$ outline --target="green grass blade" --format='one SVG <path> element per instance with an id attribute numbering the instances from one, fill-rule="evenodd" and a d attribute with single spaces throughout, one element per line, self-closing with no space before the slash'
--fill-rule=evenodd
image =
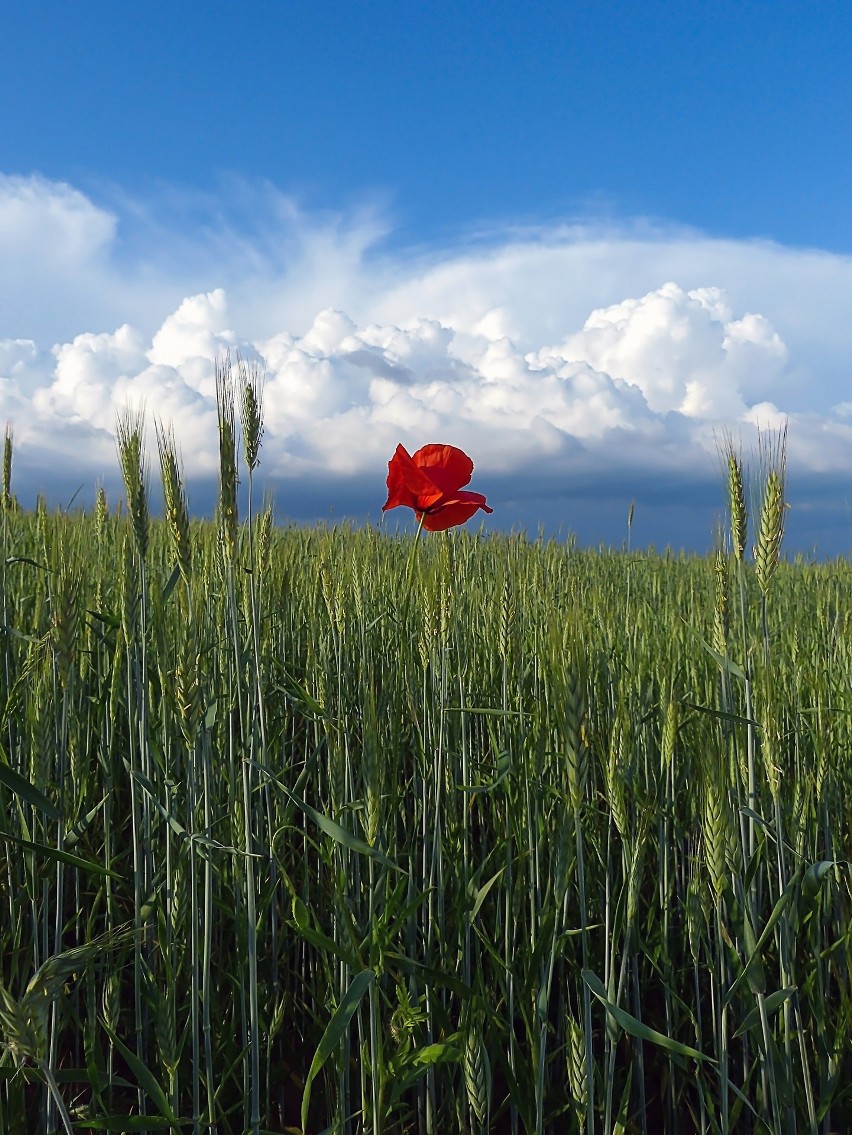
<path id="1" fill-rule="evenodd" d="M 6 839 L 26 849 L 84 871 L 118 880 L 121 876 L 96 863 L 72 854 L 66 851 L 37 842 L 26 840 L 4 831 L 0 830 L 0 839 Z"/>
<path id="2" fill-rule="evenodd" d="M 157 1080 L 148 1068 L 130 1048 L 122 1042 L 106 1023 L 102 1021 L 103 1026 L 113 1044 L 120 1053 L 141 1086 L 162 1115 L 166 1117 L 172 1127 L 180 1127 L 180 1121 L 175 1115 L 170 1106 L 165 1092 Z"/>
<path id="3" fill-rule="evenodd" d="M 743 969 L 730 988 L 725 999 L 726 1004 L 730 1003 L 735 993 L 752 972 L 752 962 L 755 956 L 760 954 L 764 945 L 793 897 L 807 869 L 802 865 L 795 872 L 777 901 L 761 934 L 745 961 Z"/>
<path id="4" fill-rule="evenodd" d="M 764 1005 L 765 1011 L 768 1016 L 775 1012 L 797 991 L 795 987 L 779 990 L 765 998 Z M 756 1005 L 746 1016 L 732 1036 L 737 1037 L 760 1025 L 760 1010 Z"/>
<path id="5" fill-rule="evenodd" d="M 0 784 L 4 785 L 14 794 L 52 819 L 58 820 L 61 814 L 59 810 L 39 789 L 9 766 L 6 760 L 5 753 L 0 748 Z"/>
<path id="6" fill-rule="evenodd" d="M 300 798 L 287 791 L 290 798 L 323 832 L 339 844 L 359 853 L 367 856 L 393 870 L 405 873 L 402 868 L 366 842 L 348 831 L 331 819 L 313 808 Z"/>
<path id="7" fill-rule="evenodd" d="M 339 1005 L 333 1014 L 318 1045 L 307 1076 L 301 1104 L 301 1124 L 303 1131 L 307 1129 L 307 1121 L 313 1081 L 343 1037 L 353 1016 L 366 992 L 375 981 L 375 973 L 371 970 L 364 970 L 353 979 Z"/>
<path id="8" fill-rule="evenodd" d="M 611 1001 L 603 984 L 597 976 L 585 969 L 582 973 L 583 980 L 594 995 L 603 1005 L 615 1022 L 627 1033 L 635 1038 L 655 1044 L 676 1055 L 696 1060 L 713 1062 L 710 1057 L 649 1027 Z"/>

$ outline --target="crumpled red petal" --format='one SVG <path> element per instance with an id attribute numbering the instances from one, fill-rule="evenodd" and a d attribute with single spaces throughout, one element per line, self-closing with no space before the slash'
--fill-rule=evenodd
<path id="1" fill-rule="evenodd" d="M 411 457 L 414 465 L 425 471 L 433 482 L 447 495 L 455 495 L 461 488 L 469 483 L 474 469 L 474 464 L 470 457 L 461 450 L 451 445 L 427 444 L 420 449 Z"/>
<path id="2" fill-rule="evenodd" d="M 494 511 L 486 503 L 486 498 L 480 494 L 472 492 L 459 492 L 454 499 L 443 505 L 438 506 L 435 511 L 426 514 L 423 521 L 423 527 L 429 531 L 441 531 L 464 523 L 468 520 L 480 509 L 490 514 Z"/>
<path id="3" fill-rule="evenodd" d="M 404 447 L 400 443 L 388 465 L 388 475 L 387 479 L 388 499 L 383 507 L 383 511 L 396 507 L 405 506 L 421 511 L 431 508 L 444 497 L 444 492 L 430 476 L 416 465 Z"/>

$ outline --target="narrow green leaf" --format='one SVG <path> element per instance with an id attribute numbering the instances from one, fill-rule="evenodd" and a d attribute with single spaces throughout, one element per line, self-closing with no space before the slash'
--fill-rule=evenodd
<path id="1" fill-rule="evenodd" d="M 730 988 L 725 998 L 725 1003 L 729 1004 L 738 988 L 747 977 L 751 960 L 751 954 L 755 953 L 759 954 L 775 926 L 781 917 L 799 885 L 806 870 L 805 866 L 801 865 L 794 874 L 776 903 L 765 926 L 750 955 L 746 960 L 742 971 Z"/>
<path id="2" fill-rule="evenodd" d="M 338 958 L 344 962 L 352 969 L 356 969 L 359 963 L 354 954 L 314 927 L 312 923 L 308 909 L 300 898 L 296 895 L 293 899 L 293 920 L 301 936 L 317 948 Z"/>
<path id="3" fill-rule="evenodd" d="M 513 710 L 500 708 L 482 707 L 449 706 L 445 708 L 445 712 L 450 712 L 472 714 L 476 714 L 485 716 L 504 717 L 510 716 L 525 717 L 530 717 L 533 715 L 527 711 Z"/>
<path id="4" fill-rule="evenodd" d="M 298 705 L 312 717 L 323 719 L 327 716 L 325 709 L 306 689 L 287 672 L 283 671 L 285 680 L 282 689 L 289 700 Z"/>
<path id="5" fill-rule="evenodd" d="M 356 975 L 330 1020 L 316 1050 L 307 1076 L 301 1104 L 301 1125 L 303 1130 L 307 1130 L 307 1120 L 310 1103 L 312 1082 L 321 1070 L 329 1056 L 341 1041 L 364 995 L 375 980 L 375 973 L 371 970 L 365 970 Z"/>
<path id="6" fill-rule="evenodd" d="M 779 990 L 764 998 L 764 1010 L 768 1016 L 776 1012 L 796 991 L 796 987 Z M 738 1037 L 761 1023 L 760 1010 L 759 1006 L 755 1006 L 746 1016 L 732 1036 Z"/>
<path id="7" fill-rule="evenodd" d="M 102 1088 L 109 1086 L 136 1087 L 115 1073 L 111 1079 L 106 1078 L 106 1072 L 104 1068 L 101 1074 L 93 1077 L 89 1068 L 78 1068 L 71 1067 L 55 1069 L 54 1076 L 58 1084 L 88 1084 L 94 1086 L 98 1085 Z"/>
<path id="8" fill-rule="evenodd" d="M 412 973 L 429 982 L 438 988 L 446 988 L 452 990 L 463 1000 L 469 999 L 471 995 L 471 988 L 456 975 L 437 968 L 425 965 L 405 955 L 386 949 L 382 955 L 386 966 L 391 962 L 404 971 Z"/>
<path id="9" fill-rule="evenodd" d="M 38 645 L 43 641 L 40 638 L 23 633 L 8 625 L 0 626 L 0 632 L 8 634 L 15 638 L 33 644 Z"/>
<path id="10" fill-rule="evenodd" d="M 484 901 L 488 894 L 505 870 L 503 866 L 497 873 L 477 890 L 475 900 L 469 916 L 472 922 L 475 919 Z"/>
<path id="11" fill-rule="evenodd" d="M 457 1032 L 453 1034 L 444 1041 L 425 1046 L 412 1054 L 413 1061 L 422 1066 L 432 1065 L 439 1062 L 456 1062 L 461 1060 L 461 1051 L 458 1045 L 461 1039 L 461 1034 Z"/>
<path id="12" fill-rule="evenodd" d="M 328 817 L 314 809 L 304 801 L 285 788 L 285 790 L 295 804 L 327 835 L 339 844 L 361 854 L 367 855 L 376 861 L 393 870 L 402 872 L 404 870 L 365 841 L 351 833 Z"/>
<path id="13" fill-rule="evenodd" d="M 684 618 L 683 622 L 685 627 L 701 645 L 708 654 L 714 659 L 721 670 L 728 673 L 732 676 L 744 681 L 746 680 L 746 675 L 742 668 L 730 658 L 719 653 L 699 634 L 688 623 Z"/>
<path id="14" fill-rule="evenodd" d="M 152 783 L 140 770 L 131 768 L 129 762 L 125 760 L 125 765 L 133 778 L 137 781 L 149 798 L 159 813 L 177 837 L 184 841 L 190 838 L 189 834 L 181 823 L 162 805 L 157 797 L 156 791 Z"/>
<path id="15" fill-rule="evenodd" d="M 129 1047 L 122 1042 L 102 1019 L 102 1025 L 113 1044 L 117 1048 L 140 1085 L 163 1116 L 167 1118 L 171 1126 L 180 1126 L 180 1122 L 174 1114 L 170 1106 L 165 1092 L 150 1070 Z"/>
<path id="16" fill-rule="evenodd" d="M 139 770 L 130 768 L 129 762 L 125 760 L 125 766 L 133 777 L 140 785 L 149 797 L 154 807 L 175 834 L 179 839 L 190 844 L 204 859 L 208 858 L 207 852 L 211 850 L 222 851 L 241 856 L 247 855 L 244 850 L 225 845 L 214 839 L 194 833 L 188 832 L 176 817 L 162 805 L 157 796 L 155 788 L 149 779 Z M 253 858 L 263 858 L 259 853 L 253 853 Z"/>
<path id="17" fill-rule="evenodd" d="M 628 1129 L 627 1125 L 628 1121 L 629 1105 L 632 1086 L 633 1070 L 632 1063 L 628 1068 L 628 1073 L 626 1079 L 613 1129 L 613 1135 L 625 1135 Z"/>
<path id="18" fill-rule="evenodd" d="M 169 578 L 162 591 L 160 599 L 162 605 L 165 605 L 181 576 L 180 565 L 176 564 Z"/>
<path id="19" fill-rule="evenodd" d="M 309 914 L 306 905 L 299 896 L 294 896 L 292 902 L 293 918 L 296 925 L 300 931 L 308 928 L 310 924 Z"/>
<path id="20" fill-rule="evenodd" d="M 474 795 L 491 791 L 501 784 L 504 779 L 508 776 L 512 769 L 512 758 L 510 752 L 503 752 L 497 757 L 495 778 L 490 782 L 480 785 L 457 785 L 458 790 Z"/>
<path id="21" fill-rule="evenodd" d="M 107 797 L 103 797 L 97 804 L 70 828 L 66 832 L 62 840 L 64 849 L 69 850 L 74 847 L 89 828 L 100 812 Z"/>
<path id="22" fill-rule="evenodd" d="M 741 814 L 753 820 L 762 830 L 766 834 L 770 836 L 773 840 L 777 842 L 776 832 L 774 826 L 763 818 L 759 813 L 744 805 L 739 809 Z"/>
<path id="23" fill-rule="evenodd" d="M 746 956 L 746 960 L 743 971 L 752 994 L 765 994 L 766 986 L 765 973 L 748 912 L 743 910 L 743 937 Z"/>
<path id="24" fill-rule="evenodd" d="M 763 857 L 765 846 L 765 840 L 761 831 L 760 838 L 756 844 L 755 850 L 746 868 L 743 885 L 743 891 L 748 892 L 754 879 Z"/>
<path id="25" fill-rule="evenodd" d="M 839 864 L 835 860 L 827 861 L 823 860 L 812 863 L 805 873 L 802 882 L 802 898 L 810 904 L 815 900 L 829 871 Z"/>
<path id="26" fill-rule="evenodd" d="M 180 1127 L 180 1121 L 176 1124 L 166 1117 L 159 1115 L 111 1115 L 107 1116 L 75 1121 L 74 1126 L 83 1130 L 100 1130 L 104 1131 L 129 1132 L 156 1130 L 172 1130 L 176 1125 Z M 186 1120 L 187 1125 L 192 1121 Z"/>
<path id="27" fill-rule="evenodd" d="M 750 725 L 757 728 L 761 727 L 759 722 L 744 716 L 691 702 L 682 699 L 680 704 L 699 712 L 716 718 L 730 721 L 736 724 Z"/>
<path id="28" fill-rule="evenodd" d="M 582 977 L 588 988 L 603 1005 L 612 1018 L 626 1033 L 639 1039 L 653 1043 L 674 1054 L 696 1060 L 713 1062 L 710 1057 L 649 1027 L 611 1001 L 607 995 L 606 990 L 599 978 L 589 970 L 582 970 Z"/>
<path id="29" fill-rule="evenodd" d="M 56 820 L 60 819 L 60 811 L 45 795 L 28 780 L 10 767 L 4 751 L 0 747 L 0 784 L 4 784 L 10 791 L 52 819 Z"/>
<path id="30" fill-rule="evenodd" d="M 46 572 L 50 572 L 51 569 L 29 557 L 25 556 L 11 556 L 6 558 L 5 562 L 7 566 L 17 563 L 20 563 L 35 567 Z"/>
<path id="31" fill-rule="evenodd" d="M 96 619 L 112 629 L 117 629 L 121 627 L 121 619 L 117 616 L 107 612 L 103 612 L 87 609 L 87 613 Z"/>
<path id="32" fill-rule="evenodd" d="M 101 865 L 75 855 L 63 850 L 40 843 L 22 839 L 10 833 L 0 830 L 0 839 L 6 839 L 22 847 L 81 870 L 106 877 L 117 879 L 122 878 L 118 874 L 109 870 Z"/>

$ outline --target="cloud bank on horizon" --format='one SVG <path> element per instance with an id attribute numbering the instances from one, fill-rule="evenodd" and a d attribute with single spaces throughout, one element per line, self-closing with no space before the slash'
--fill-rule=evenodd
<path id="1" fill-rule="evenodd" d="M 75 188 L 40 178 L 0 177 L 0 415 L 14 424 L 19 494 L 115 477 L 115 415 L 139 405 L 174 427 L 189 478 L 213 480 L 217 469 L 214 361 L 228 351 L 258 364 L 265 377 L 263 473 L 280 488 L 281 509 L 301 519 L 341 512 L 378 518 L 387 460 L 399 441 L 412 450 L 431 440 L 456 444 L 475 456 L 478 482 L 497 509 L 491 522 L 537 524 L 559 514 L 570 528 L 573 513 L 602 518 L 610 501 L 620 512 L 634 496 L 661 510 L 673 501 L 721 501 L 719 438 L 726 433 L 750 447 L 757 427 L 777 427 L 788 418 L 791 485 L 801 484 L 799 509 L 838 531 L 846 522 L 844 495 L 852 473 L 851 342 L 847 335 L 852 258 L 643 226 L 510 229 L 458 239 L 441 250 L 394 250 L 387 223 L 373 209 L 354 210 L 351 216 L 308 216 L 270 187 L 234 182 L 251 228 L 205 204 L 193 227 L 183 223 L 186 202 L 145 203 L 116 195 L 109 208 Z M 703 512 L 694 541 L 713 537 Z M 679 531 L 655 539 L 683 543 Z"/>

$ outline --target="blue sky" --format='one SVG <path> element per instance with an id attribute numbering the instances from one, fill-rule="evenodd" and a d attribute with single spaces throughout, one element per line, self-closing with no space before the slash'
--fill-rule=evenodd
<path id="1" fill-rule="evenodd" d="M 404 233 L 414 240 L 439 238 L 461 226 L 595 214 L 657 217 L 714 233 L 836 248 L 849 247 L 848 188 L 852 171 L 852 13 L 844 3 L 523 3 L 194 3 L 180 5 L 52 2 L 8 7 L 3 19 L 6 54 L 0 116 L 6 169 L 90 184 L 103 179 L 150 188 L 160 179 L 209 191 L 218 174 L 239 171 L 269 180 L 315 207 L 336 207 L 366 193 L 387 196 Z"/>
<path id="2" fill-rule="evenodd" d="M 801 548 L 846 549 L 852 529 L 846 503 L 852 437 L 851 348 L 846 339 L 852 275 L 849 187 L 852 181 L 852 10 L 840 3 L 605 3 L 384 4 L 286 3 L 19 5 L 4 12 L 4 80 L 0 92 L 0 408 L 17 426 L 20 477 L 62 492 L 49 454 L 63 453 L 69 480 L 92 480 L 96 461 L 113 462 L 111 420 L 125 400 L 167 407 L 186 427 L 185 459 L 201 500 L 211 467 L 209 376 L 214 355 L 229 347 L 261 361 L 272 394 L 266 467 L 285 497 L 297 490 L 304 518 L 344 511 L 371 518 L 394 437 L 410 446 L 443 439 L 476 450 L 478 488 L 489 475 L 498 495 L 493 523 L 576 526 L 584 540 L 618 539 L 630 499 L 639 498 L 634 538 L 701 547 L 709 541 L 720 486 L 715 438 L 731 431 L 750 453 L 757 429 L 790 419 L 790 540 Z"/>

